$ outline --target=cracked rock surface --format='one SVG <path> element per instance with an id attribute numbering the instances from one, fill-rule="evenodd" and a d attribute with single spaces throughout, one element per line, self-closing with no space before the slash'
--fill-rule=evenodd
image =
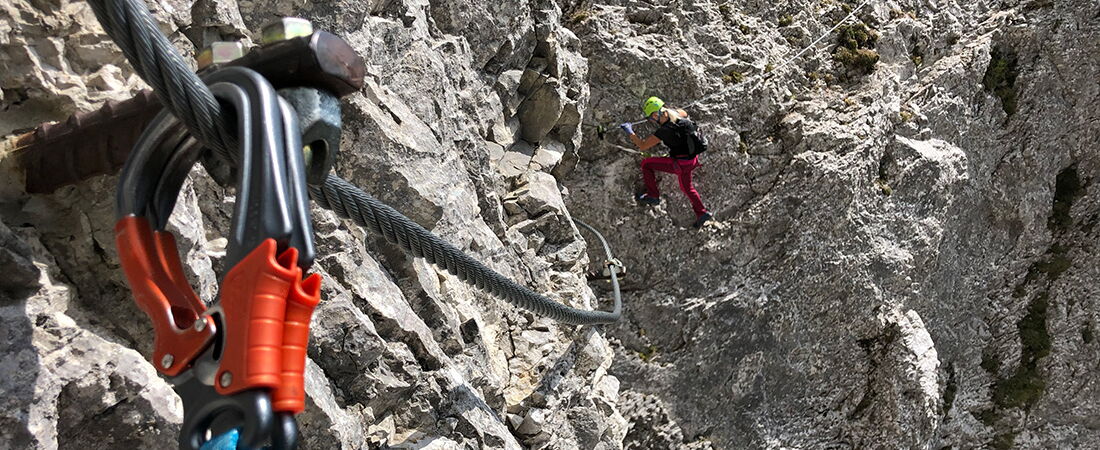
<path id="1" fill-rule="evenodd" d="M 564 14 L 589 63 L 589 122 L 609 129 L 604 137 L 587 126 L 576 167 L 565 179 L 568 210 L 583 221 L 611 228 L 611 244 L 628 268 L 626 320 L 608 331 L 617 353 L 611 371 L 622 382 L 623 413 L 631 423 L 626 448 L 670 448 L 712 445 L 716 448 L 1079 448 L 1100 446 L 1096 425 L 1098 328 L 1095 275 L 1097 140 L 1100 135 L 1100 6 L 1094 1 L 871 2 L 797 61 L 783 64 L 863 2 L 657 2 L 623 1 L 569 1 Z M 640 190 L 639 157 L 616 149 L 629 144 L 615 124 L 640 118 L 640 101 L 652 94 L 690 112 L 711 143 L 695 176 L 696 186 L 717 221 L 696 232 L 690 206 L 672 178 L 663 175 L 661 205 L 651 209 L 635 205 L 630 195 Z"/>
<path id="2" fill-rule="evenodd" d="M 576 37 L 560 24 L 560 6 L 548 1 L 495 6 L 469 1 L 330 2 L 321 4 L 219 0 L 157 2 L 151 7 L 160 25 L 186 56 L 211 40 L 257 36 L 261 25 L 277 15 L 294 13 L 345 37 L 370 65 L 366 88 L 343 101 L 344 136 L 337 172 L 505 275 L 563 302 L 582 308 L 610 307 L 595 298 L 583 275 L 589 269 L 584 241 L 572 224 L 553 170 L 578 146 L 580 118 L 587 103 L 586 62 L 575 50 Z M 299 416 L 304 449 L 424 448 L 574 449 L 579 448 L 621 449 L 626 423 L 618 409 L 618 381 L 607 373 L 614 353 L 599 329 L 563 326 L 507 305 L 325 211 L 313 210 L 318 256 L 312 271 L 322 274 L 322 302 L 313 317 L 307 367 L 307 410 Z M 0 448 L 173 448 L 182 416 L 182 402 L 142 355 L 150 355 L 153 335 L 145 316 L 134 304 L 120 269 L 113 235 L 115 176 L 101 176 L 44 196 L 25 194 L 18 156 L 8 141 L 0 152 L 0 279 L 3 377 Z M 95 107 L 108 99 L 123 99 L 144 86 L 97 24 L 86 3 L 62 1 L 59 7 L 33 2 L 8 2 L 0 8 L 2 90 L 0 122 L 4 134 Z M 185 184 L 171 221 L 192 286 L 207 301 L 215 298 L 234 197 L 197 167 Z M 538 162 L 505 171 L 493 151 L 518 152 L 523 147 Z"/>
<path id="3" fill-rule="evenodd" d="M 614 0 L 534 0 L 520 3 L 455 0 L 290 1 L 282 0 L 168 0 L 149 3 L 162 29 L 185 55 L 215 39 L 255 38 L 263 22 L 293 14 L 346 38 L 368 63 L 367 87 L 343 100 L 344 136 L 336 172 L 509 277 L 574 307 L 608 309 L 607 285 L 585 279 L 605 258 L 569 220 L 574 216 L 602 230 L 630 272 L 624 281 L 624 321 L 606 328 L 561 326 L 507 305 L 321 209 L 313 211 L 323 298 L 312 322 L 302 448 L 710 449 L 739 448 L 1100 448 L 1099 321 L 1096 252 L 1100 201 L 1093 183 L 1100 169 L 1100 6 L 1093 0 L 870 1 L 741 2 Z M 113 176 L 101 176 L 44 196 L 27 194 L 11 142 L 0 147 L 0 388 L 0 448 L 171 448 L 182 416 L 181 402 L 147 362 L 153 336 L 123 279 L 114 245 Z M 144 87 L 82 2 L 12 0 L 0 5 L 0 136 L 128 96 Z M 692 115 L 711 143 L 694 180 L 715 220 L 696 232 L 687 200 L 663 174 L 661 205 L 643 209 L 631 199 L 641 188 L 639 160 L 615 125 L 640 118 L 640 101 L 653 94 Z M 171 220 L 191 283 L 205 300 L 215 297 L 234 196 L 195 168 Z"/>

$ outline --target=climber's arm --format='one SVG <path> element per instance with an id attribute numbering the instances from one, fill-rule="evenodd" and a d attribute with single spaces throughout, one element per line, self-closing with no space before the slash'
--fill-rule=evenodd
<path id="1" fill-rule="evenodd" d="M 638 147 L 639 151 L 646 151 L 660 143 L 662 141 L 656 136 L 652 135 L 643 140 L 635 134 L 631 134 L 629 137 L 633 144 Z"/>

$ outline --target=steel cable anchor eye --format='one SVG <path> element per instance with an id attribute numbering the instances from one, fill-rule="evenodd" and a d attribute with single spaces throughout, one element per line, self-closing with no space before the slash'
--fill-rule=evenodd
<path id="1" fill-rule="evenodd" d="M 304 408 L 304 363 L 310 315 L 319 298 L 320 276 L 301 277 L 313 262 L 314 253 L 297 117 L 262 76 L 245 68 L 227 68 L 204 76 L 217 98 L 236 110 L 239 151 L 229 163 L 237 167 L 237 195 L 222 282 L 217 300 L 208 309 L 187 282 L 172 234 L 165 230 L 184 179 L 203 151 L 201 146 L 183 130 L 178 121 L 166 111 L 156 117 L 139 140 L 120 178 L 117 202 L 116 238 L 122 264 L 138 304 L 153 322 L 156 334 L 153 361 L 163 361 L 158 367 L 184 401 L 185 415 L 179 439 L 180 448 L 197 450 L 211 434 L 240 429 L 240 444 L 254 449 L 269 443 L 276 449 L 296 447 L 297 429 L 293 416 Z"/>

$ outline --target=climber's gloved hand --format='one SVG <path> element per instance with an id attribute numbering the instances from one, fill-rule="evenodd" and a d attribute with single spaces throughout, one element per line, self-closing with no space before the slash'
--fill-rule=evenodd
<path id="1" fill-rule="evenodd" d="M 633 125 L 631 123 L 627 122 L 620 125 L 620 128 L 629 135 L 631 135 L 635 134 L 633 129 Z"/>

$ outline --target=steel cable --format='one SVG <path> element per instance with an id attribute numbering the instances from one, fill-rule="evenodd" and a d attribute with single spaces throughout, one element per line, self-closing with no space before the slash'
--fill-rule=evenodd
<path id="1" fill-rule="evenodd" d="M 311 197 L 322 207 L 334 211 L 338 216 L 349 219 L 373 232 L 382 236 L 415 257 L 421 257 L 455 275 L 461 280 L 507 300 L 520 307 L 561 322 L 573 324 L 587 324 L 608 323 L 617 321 L 621 315 L 621 299 L 618 287 L 617 267 L 611 265 L 611 277 L 614 293 L 614 311 L 590 311 L 569 307 L 540 295 L 485 266 L 461 250 L 448 243 L 384 203 L 376 199 L 340 177 L 330 174 L 323 185 L 310 186 Z M 591 231 L 599 238 L 610 262 L 612 256 L 604 238 L 592 227 L 577 221 L 584 227 Z"/>
<path id="2" fill-rule="evenodd" d="M 163 105 L 182 121 L 191 133 L 220 157 L 228 161 L 236 161 L 230 149 L 236 148 L 233 137 L 227 130 L 226 122 L 220 106 L 207 86 L 185 63 L 183 59 L 153 21 L 152 17 L 142 0 L 88 0 L 102 27 L 120 48 L 139 76 L 151 86 Z"/>
<path id="3" fill-rule="evenodd" d="M 355 222 L 384 237 L 415 257 L 419 257 L 457 276 L 463 281 L 500 297 L 520 307 L 560 322 L 583 325 L 615 322 L 621 317 L 621 299 L 615 266 L 610 267 L 614 296 L 614 308 L 612 312 L 583 310 L 567 306 L 540 295 L 494 271 L 387 205 L 334 174 L 330 174 L 322 186 L 310 185 L 310 195 L 319 205 Z M 229 150 L 235 148 L 235 138 L 229 133 L 221 107 L 205 83 L 191 70 L 157 27 L 142 0 L 88 0 L 103 28 L 119 46 L 140 77 L 151 85 L 163 104 L 205 145 L 226 161 L 234 162 L 239 157 Z M 597 233 L 611 262 L 612 257 L 604 239 Z"/>

